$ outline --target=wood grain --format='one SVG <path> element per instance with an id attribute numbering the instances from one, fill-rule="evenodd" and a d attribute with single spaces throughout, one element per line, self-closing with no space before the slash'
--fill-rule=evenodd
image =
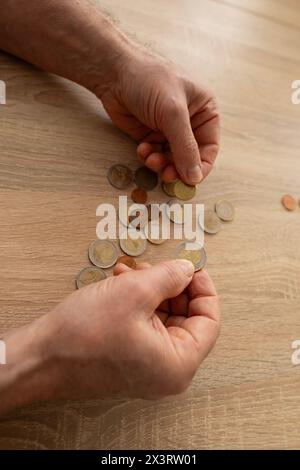
<path id="1" fill-rule="evenodd" d="M 291 365 L 292 341 L 300 338 L 300 213 L 286 213 L 279 203 L 282 194 L 289 192 L 300 199 L 299 156 L 300 106 L 291 105 L 291 81 L 299 79 L 300 7 L 298 0 L 201 0 L 139 0 L 95 0 L 123 29 L 143 43 L 174 60 L 195 78 L 213 86 L 219 98 L 222 112 L 222 150 L 215 170 L 200 187 L 195 200 L 211 206 L 220 196 L 231 200 L 237 209 L 234 223 L 225 224 L 217 236 L 206 237 L 208 268 L 216 283 L 222 303 L 222 333 L 216 348 L 199 371 L 189 391 L 182 396 L 155 402 L 112 400 L 37 405 L 16 412 L 0 421 L 0 448 L 18 449 L 135 449 L 300 448 L 300 368 Z M 1 143 L 0 166 L 0 332 L 26 323 L 48 311 L 74 288 L 74 278 L 79 269 L 87 264 L 87 246 L 95 237 L 97 204 L 104 201 L 116 203 L 118 194 L 106 182 L 106 172 L 111 164 L 124 161 L 136 169 L 135 144 L 111 125 L 96 98 L 78 86 L 42 72 L 27 64 L 4 54 L 0 54 L 0 79 L 7 83 L 7 106 L 0 106 Z M 143 259 L 159 260 L 170 257 L 174 247 L 171 241 L 163 247 L 150 247 Z M 165 200 L 158 189 L 153 196 L 154 201 Z"/>

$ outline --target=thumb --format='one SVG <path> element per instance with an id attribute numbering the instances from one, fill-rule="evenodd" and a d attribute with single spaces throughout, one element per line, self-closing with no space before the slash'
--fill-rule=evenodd
<path id="1" fill-rule="evenodd" d="M 172 109 L 168 110 L 163 131 L 170 145 L 173 156 L 175 166 L 182 180 L 188 184 L 194 185 L 200 182 L 203 178 L 199 148 L 192 129 L 187 105 L 176 105 Z"/>
<path id="2" fill-rule="evenodd" d="M 173 260 L 172 261 L 164 262 L 140 271 L 135 271 L 136 280 L 138 284 L 146 286 L 146 291 L 149 302 L 151 304 L 151 308 L 156 308 L 166 299 L 175 297 L 181 293 L 190 283 L 194 274 L 194 266 L 189 260 Z"/>

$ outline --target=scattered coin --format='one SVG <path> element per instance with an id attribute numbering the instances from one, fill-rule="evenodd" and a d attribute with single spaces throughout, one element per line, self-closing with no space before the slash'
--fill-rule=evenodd
<path id="1" fill-rule="evenodd" d="M 144 210 L 140 209 L 142 210 L 133 211 L 129 214 L 128 221 L 128 227 L 132 227 L 137 229 L 140 230 L 145 227 L 148 222 L 146 207 Z"/>
<path id="2" fill-rule="evenodd" d="M 152 221 L 146 226 L 144 230 L 147 238 L 150 243 L 157 245 L 163 244 L 166 240 L 166 238 L 163 238 L 162 229 L 162 222 Z"/>
<path id="3" fill-rule="evenodd" d="M 136 269 L 137 265 L 137 264 L 134 258 L 130 256 L 124 255 L 120 257 L 119 257 L 117 261 L 117 263 L 122 263 L 126 265 L 132 269 Z"/>
<path id="4" fill-rule="evenodd" d="M 116 263 L 118 256 L 118 250 L 116 246 L 113 242 L 106 240 L 95 240 L 90 244 L 89 249 L 89 258 L 92 264 L 98 267 L 104 268 L 108 268 L 112 266 Z"/>
<path id="5" fill-rule="evenodd" d="M 233 206 L 230 201 L 224 200 L 218 200 L 215 206 L 215 210 L 219 218 L 224 221 L 231 221 L 233 220 L 235 215 L 235 211 Z"/>
<path id="6" fill-rule="evenodd" d="M 130 229 L 130 227 L 127 232 L 127 238 L 120 238 L 119 243 L 121 248 L 123 252 L 130 256 L 134 256 L 132 257 L 138 256 L 145 252 L 147 245 L 147 241 L 144 237 L 143 239 L 142 233 L 137 239 L 138 232 L 134 229 Z"/>
<path id="7" fill-rule="evenodd" d="M 194 264 L 195 272 L 203 269 L 205 265 L 207 260 L 207 256 L 205 250 L 202 246 L 195 242 L 183 242 L 177 246 L 176 250 L 175 259 L 185 259 L 190 261 Z"/>
<path id="8" fill-rule="evenodd" d="M 133 174 L 131 169 L 125 165 L 121 164 L 116 164 L 111 167 L 108 171 L 107 176 L 109 183 L 113 186 L 118 189 L 125 189 L 130 186 L 133 180 Z"/>
<path id="9" fill-rule="evenodd" d="M 148 217 L 148 221 L 150 221 L 159 220 L 161 216 L 161 212 L 159 208 L 159 204 L 150 204 L 145 207 L 147 207 Z"/>
<path id="10" fill-rule="evenodd" d="M 181 226 L 184 222 L 184 207 L 182 202 L 176 199 L 172 199 L 167 202 L 166 211 L 167 215 L 172 222 L 177 224 L 181 224 Z"/>
<path id="11" fill-rule="evenodd" d="M 204 231 L 209 234 L 214 234 L 218 233 L 221 229 L 221 221 L 217 214 L 212 210 L 205 210 L 204 213 L 204 225 L 202 228 L 199 215 L 199 224 Z"/>
<path id="12" fill-rule="evenodd" d="M 93 283 L 98 282 L 106 278 L 107 276 L 105 272 L 101 269 L 97 267 L 93 266 L 92 266 L 82 269 L 78 274 L 76 280 L 76 284 L 78 289 Z"/>
<path id="13" fill-rule="evenodd" d="M 281 200 L 282 204 L 286 210 L 290 211 L 294 211 L 296 209 L 297 205 L 297 203 L 293 196 L 286 194 L 288 195 L 284 195 Z"/>
<path id="14" fill-rule="evenodd" d="M 141 166 L 143 167 L 138 168 L 135 173 L 134 180 L 138 187 L 139 187 L 147 191 L 153 190 L 157 185 L 158 183 L 158 174 L 153 171 L 145 166 Z"/>
<path id="15" fill-rule="evenodd" d="M 196 190 L 196 186 L 192 186 L 185 184 L 183 181 L 179 180 L 175 182 L 174 187 L 174 195 L 179 199 L 184 200 L 186 201 L 191 199 L 195 196 Z"/>
<path id="16" fill-rule="evenodd" d="M 175 197 L 174 188 L 175 182 L 169 183 L 163 182 L 162 184 L 162 188 L 165 193 L 169 196 L 171 197 Z"/>
<path id="17" fill-rule="evenodd" d="M 132 200 L 136 203 L 141 204 L 146 204 L 148 198 L 147 193 L 144 189 L 140 188 L 136 188 L 132 191 L 131 196 Z"/>

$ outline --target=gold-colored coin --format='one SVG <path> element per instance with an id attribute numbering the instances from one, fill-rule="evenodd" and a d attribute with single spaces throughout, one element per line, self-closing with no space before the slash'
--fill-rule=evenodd
<path id="1" fill-rule="evenodd" d="M 184 206 L 182 202 L 176 199 L 171 199 L 171 200 L 167 202 L 166 208 L 166 212 L 169 219 L 174 223 L 182 225 L 184 222 Z"/>
<path id="2" fill-rule="evenodd" d="M 98 282 L 102 280 L 107 278 L 107 276 L 105 272 L 101 269 L 94 266 L 90 266 L 83 269 L 78 273 L 76 280 L 76 284 L 78 289 L 79 289 L 93 283 Z"/>
<path id="3" fill-rule="evenodd" d="M 144 231 L 149 242 L 156 245 L 160 245 L 164 243 L 166 240 L 166 238 L 163 238 L 162 227 L 162 221 L 153 221 L 149 223 L 145 227 Z"/>
<path id="4" fill-rule="evenodd" d="M 217 214 L 212 210 L 205 210 L 204 215 L 204 224 L 203 228 L 200 222 L 200 215 L 199 218 L 199 224 L 204 231 L 209 234 L 214 234 L 218 233 L 221 229 L 222 225 L 221 226 L 221 221 Z"/>
<path id="5" fill-rule="evenodd" d="M 191 186 L 186 184 L 180 180 L 178 180 L 174 185 L 174 193 L 177 198 L 186 201 L 191 199 L 195 196 L 196 190 L 196 186 Z"/>
<path id="6" fill-rule="evenodd" d="M 176 182 L 169 183 L 163 182 L 162 184 L 162 188 L 165 193 L 169 196 L 171 197 L 175 197 L 174 188 L 174 186 Z"/>
<path id="7" fill-rule="evenodd" d="M 215 210 L 219 218 L 224 221 L 232 221 L 234 218 L 235 214 L 235 210 L 233 206 L 230 201 L 224 200 L 218 200 L 215 206 Z"/>
<path id="8" fill-rule="evenodd" d="M 184 242 L 177 246 L 175 256 L 176 259 L 184 259 L 188 260 L 192 262 L 194 266 L 195 272 L 200 270 L 204 268 L 207 260 L 207 256 L 204 247 L 195 242 Z"/>
<path id="9" fill-rule="evenodd" d="M 112 266 L 116 263 L 118 256 L 118 250 L 116 246 L 113 242 L 106 240 L 95 240 L 90 244 L 89 249 L 89 258 L 92 264 L 98 267 L 103 268 L 108 268 Z"/>
<path id="10" fill-rule="evenodd" d="M 130 256 L 131 256 L 135 257 L 140 255 L 145 252 L 147 245 L 147 240 L 144 238 L 142 233 L 135 230 L 129 228 L 127 232 L 127 238 L 120 238 L 119 243 L 121 248 L 123 252 Z M 135 237 L 138 236 L 138 238 Z"/>

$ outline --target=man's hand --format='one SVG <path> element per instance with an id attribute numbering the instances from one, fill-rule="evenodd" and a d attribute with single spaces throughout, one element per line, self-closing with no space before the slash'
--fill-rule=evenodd
<path id="1" fill-rule="evenodd" d="M 142 264 L 138 272 L 120 264 L 115 268 L 115 276 L 82 289 L 72 294 L 51 312 L 27 327 L 20 329 L 6 336 L 8 361 L 7 367 L 11 381 L 1 393 L 0 412 L 36 400 L 58 398 L 82 398 L 117 395 L 131 397 L 154 398 L 182 392 L 186 389 L 199 366 L 216 342 L 219 329 L 219 308 L 215 288 L 208 274 L 204 271 L 194 274 L 191 262 L 176 260 L 149 267 Z"/>
<path id="2" fill-rule="evenodd" d="M 161 173 L 162 179 L 168 182 L 180 178 L 187 183 L 196 184 L 209 173 L 217 154 L 219 145 L 219 114 L 214 96 L 208 89 L 183 76 L 174 65 L 150 53 L 140 46 L 134 43 L 116 28 L 95 8 L 86 0 L 71 1 L 67 0 L 18 0 L 1 0 L 0 31 L 0 48 L 19 56 L 50 72 L 55 73 L 79 83 L 95 93 L 102 101 L 110 117 L 118 127 L 139 142 L 138 154 L 148 167 Z"/>
<path id="3" fill-rule="evenodd" d="M 188 184 L 198 184 L 210 171 L 218 152 L 219 144 L 219 116 L 216 101 L 211 91 L 204 87 L 195 83 L 179 73 L 175 66 L 141 49 L 137 48 L 122 59 L 118 79 L 112 82 L 110 88 L 100 97 L 108 114 L 117 126 L 137 141 L 142 142 L 138 147 L 138 154 L 147 167 L 161 174 L 163 180 L 170 182 L 180 178 Z"/>

